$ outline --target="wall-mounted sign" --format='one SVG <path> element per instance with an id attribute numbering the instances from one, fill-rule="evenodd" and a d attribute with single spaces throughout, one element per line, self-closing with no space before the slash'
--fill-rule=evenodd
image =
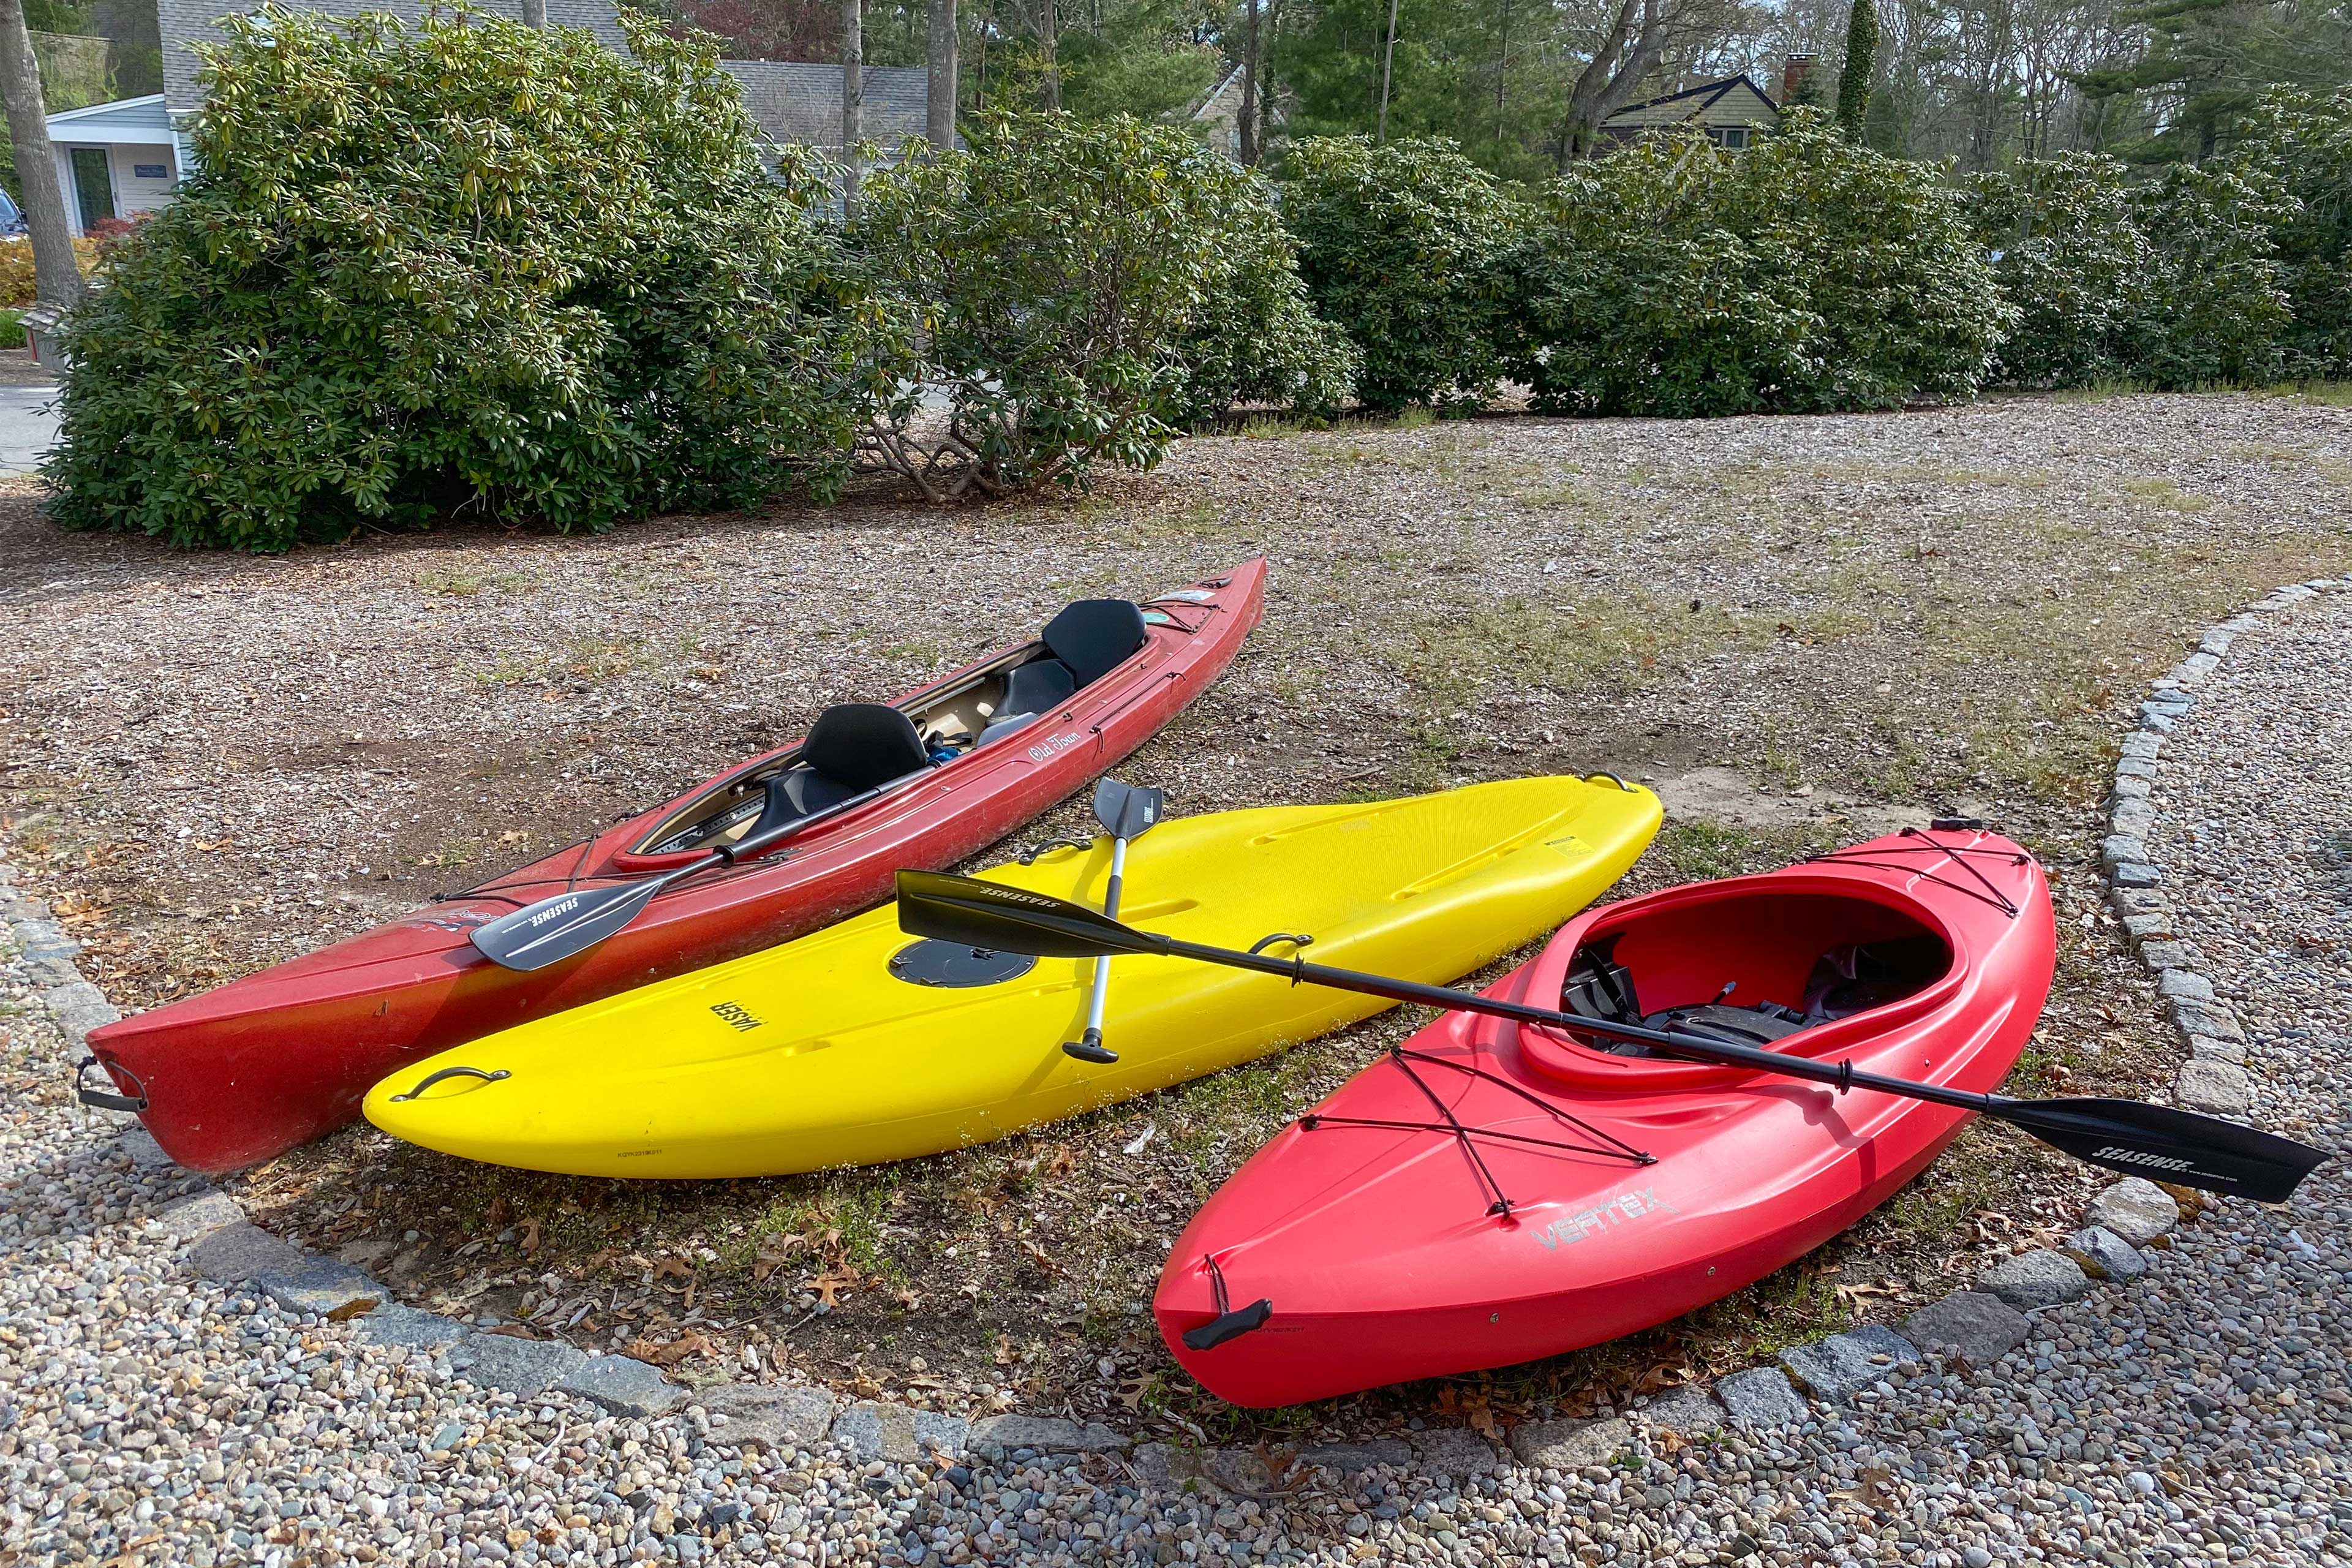
<path id="1" fill-rule="evenodd" d="M 134 163 L 133 168 L 134 177 L 142 179 L 162 179 L 169 177 L 167 165 L 160 163 Z"/>

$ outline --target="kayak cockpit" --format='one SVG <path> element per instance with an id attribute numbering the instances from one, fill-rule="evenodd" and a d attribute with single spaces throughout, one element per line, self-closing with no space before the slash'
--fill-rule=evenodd
<path id="1" fill-rule="evenodd" d="M 800 746 L 761 760 L 711 787 L 664 819 L 625 853 L 635 856 L 667 856 L 718 848 L 842 805 L 992 744 L 1029 726 L 1143 650 L 1150 635 L 1141 607 L 1127 600 L 1094 599 L 1068 605 L 1047 624 L 1039 640 L 967 670 L 898 706 L 848 702 L 825 709 Z"/>
<path id="2" fill-rule="evenodd" d="M 1559 1001 L 1565 1012 L 1656 1030 L 1674 1030 L 1738 1046 L 1805 1051 L 1791 1037 L 1920 999 L 1957 972 L 1956 955 L 1948 936 L 1924 909 L 1868 893 L 1753 887 L 1668 902 L 1645 902 L 1628 919 L 1596 918 L 1583 932 L 1568 964 Z M 1680 1063 L 1647 1045 L 1588 1035 L 1570 1047 L 1554 1037 L 1528 1042 L 1537 1064 L 1556 1075 L 1622 1077 L 1637 1058 L 1655 1058 L 1657 1068 L 1675 1073 L 1727 1071 Z"/>

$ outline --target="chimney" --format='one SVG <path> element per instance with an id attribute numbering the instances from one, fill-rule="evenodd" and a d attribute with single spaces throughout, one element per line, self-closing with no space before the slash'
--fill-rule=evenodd
<path id="1" fill-rule="evenodd" d="M 1796 100 L 1816 59 L 1815 54 L 1809 51 L 1791 51 L 1785 58 L 1780 83 L 1779 103 L 1785 108 Z"/>

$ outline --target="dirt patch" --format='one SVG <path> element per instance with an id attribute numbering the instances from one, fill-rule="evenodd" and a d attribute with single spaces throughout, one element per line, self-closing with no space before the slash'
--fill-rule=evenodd
<path id="1" fill-rule="evenodd" d="M 0 499 L 0 792 L 11 854 L 89 944 L 92 975 L 126 1006 L 148 1005 L 307 949 L 562 843 L 801 729 L 826 701 L 905 690 L 1087 592 L 1160 589 L 1264 549 L 1275 563 L 1266 621 L 1230 675 L 1122 771 L 1184 810 L 1374 795 L 1535 772 L 1607 770 L 1659 783 L 1671 825 L 1622 890 L 1767 867 L 1925 815 L 1979 814 L 2032 846 L 2050 867 L 2063 938 L 2057 993 L 2014 1086 L 2145 1090 L 2173 1053 L 2146 978 L 2119 949 L 2092 867 L 2105 770 L 2138 694 L 2209 624 L 2278 582 L 2340 570 L 2352 548 L 2352 411 L 2284 397 L 2134 397 L 2087 403 L 2012 400 L 1929 415 L 1681 424 L 1510 419 L 1188 441 L 1161 470 L 1077 500 L 934 513 L 867 500 L 828 511 L 667 520 L 596 539 L 459 530 L 253 562 L 54 533 L 20 489 Z M 1160 1258 L 1193 1208 L 1267 1136 L 1421 1020 L 1397 1014 L 1243 1069 L 978 1151 L 824 1178 L 656 1185 L 562 1180 L 465 1165 L 355 1129 L 245 1175 L 238 1193 L 265 1224 L 380 1268 L 411 1298 L 667 1360 L 692 1379 L 771 1370 L 961 1410 L 1060 1408 L 1222 1438 L 1364 1430 L 1433 1412 L 1479 1421 L 1615 1406 L 1640 1387 L 1730 1367 L 1834 1325 L 1896 1315 L 2014 1247 L 2058 1236 L 2090 1178 L 2000 1129 L 1976 1129 L 1893 1203 L 1814 1257 L 1702 1313 L 1611 1347 L 1506 1372 L 1265 1416 L 1220 1407 L 1172 1368 L 1143 1311 Z M 1024 831 L 1024 841 L 1080 827 L 1076 804 Z"/>

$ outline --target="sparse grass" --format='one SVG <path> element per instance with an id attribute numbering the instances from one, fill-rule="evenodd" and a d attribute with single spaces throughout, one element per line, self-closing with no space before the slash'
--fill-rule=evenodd
<path id="1" fill-rule="evenodd" d="M 486 593 L 509 594 L 520 592 L 530 587 L 530 579 L 520 573 L 486 572 L 452 568 L 431 568 L 418 574 L 413 581 L 420 591 L 432 595 L 458 598 L 474 598 Z"/>
<path id="2" fill-rule="evenodd" d="M 1401 409 L 1394 419 L 1394 427 L 1401 430 L 1415 430 L 1428 427 L 1437 423 L 1440 417 L 1436 411 L 1425 405 L 1415 405 Z"/>
<path id="3" fill-rule="evenodd" d="M 548 666 L 544 658 L 530 657 L 501 651 L 488 666 L 474 670 L 472 678 L 478 685 L 491 688 L 524 684 L 543 678 Z"/>
<path id="4" fill-rule="evenodd" d="M 468 838 L 452 841 L 427 854 L 411 857 L 410 863 L 420 868 L 431 869 L 452 869 L 471 864 L 481 855 L 483 846 L 480 839 Z"/>
<path id="5" fill-rule="evenodd" d="M 2336 407 L 2352 407 L 2352 380 L 2307 380 L 2283 384 L 2265 389 L 2271 395 L 2292 396 L 2308 404 Z"/>
<path id="6" fill-rule="evenodd" d="M 2125 479 L 2121 487 L 2127 492 L 2142 500 L 2172 510 L 2187 512 L 2204 512 L 2211 510 L 2216 503 L 2211 498 L 2183 490 L 2175 480 L 2163 475 Z"/>
<path id="7" fill-rule="evenodd" d="M 1238 432 L 1242 437 L 1250 440 L 1278 440 L 1306 433 L 1328 428 L 1328 422 L 1319 418 L 1295 416 L 1286 417 L 1257 416 L 1244 422 Z"/>

